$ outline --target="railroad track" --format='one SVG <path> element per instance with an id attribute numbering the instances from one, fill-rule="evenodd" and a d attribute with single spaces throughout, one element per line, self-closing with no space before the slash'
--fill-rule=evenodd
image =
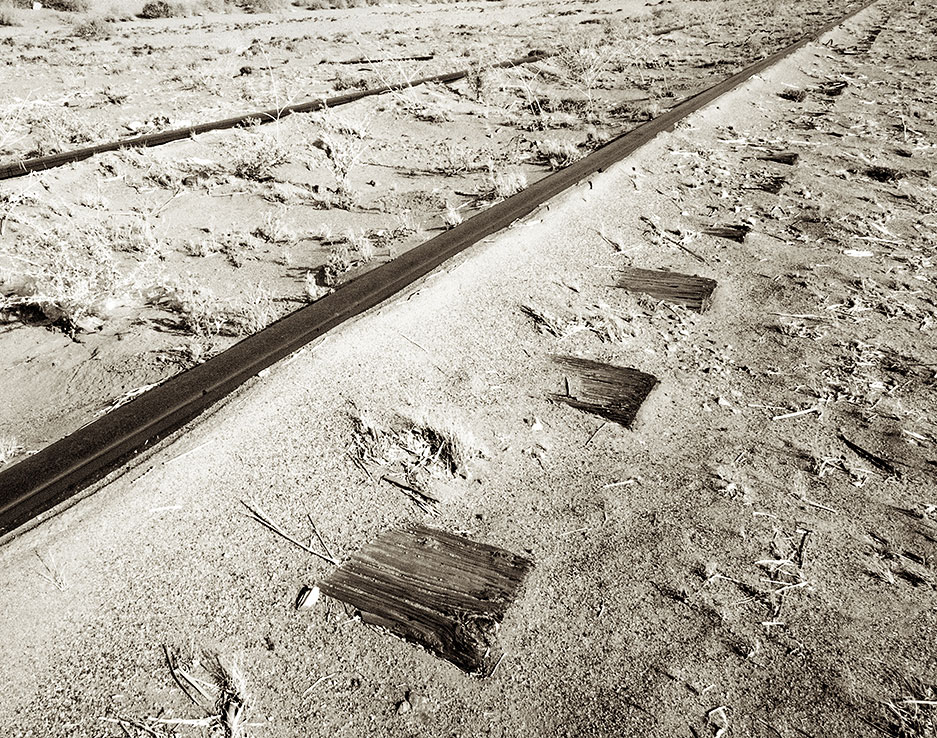
<path id="1" fill-rule="evenodd" d="M 434 83 L 445 84 L 461 80 L 469 74 L 470 70 L 458 70 L 399 83 L 390 84 L 337 96 L 316 98 L 305 102 L 238 115 L 224 119 L 106 142 L 45 156 L 21 159 L 0 165 L 0 180 L 8 179 L 77 162 L 99 154 L 129 148 L 142 148 L 158 146 L 186 139 L 194 135 L 241 126 L 253 121 L 264 123 L 274 122 L 298 113 L 306 113 L 345 105 L 363 99 Z M 539 51 L 492 65 L 488 69 L 508 68 L 542 60 L 549 57 L 548 53 Z"/>
<path id="2" fill-rule="evenodd" d="M 555 196 L 628 156 L 660 133 L 670 130 L 680 121 L 872 5 L 877 0 L 867 0 L 846 13 L 778 51 L 685 100 L 658 117 L 623 134 L 582 159 L 546 177 L 531 186 L 385 264 L 361 276 L 319 300 L 283 318 L 204 363 L 178 375 L 0 473 L 0 537 L 34 523 L 142 451 L 174 433 L 264 369 L 350 319 L 384 302 L 466 249 L 530 213 Z M 442 82 L 444 75 L 429 79 Z M 297 105 L 290 112 L 302 112 Z"/>

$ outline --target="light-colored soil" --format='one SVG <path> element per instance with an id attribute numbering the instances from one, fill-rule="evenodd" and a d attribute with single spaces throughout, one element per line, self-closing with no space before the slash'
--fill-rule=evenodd
<path id="1" fill-rule="evenodd" d="M 821 6 L 730 0 L 647 6 L 641 3 L 537 3 L 509 0 L 313 11 L 297 8 L 266 16 L 209 14 L 201 17 L 115 23 L 111 38 L 91 41 L 74 36 L 71 13 L 20 11 L 21 27 L 0 28 L 8 65 L 0 69 L 0 86 L 10 94 L 0 102 L 0 154 L 5 160 L 271 107 L 320 95 L 502 61 L 538 49 L 563 52 L 555 59 L 513 70 L 478 74 L 473 80 L 361 101 L 325 114 L 298 115 L 267 126 L 207 134 L 159 149 L 115 153 L 0 184 L 0 373 L 0 437 L 27 453 L 88 422 L 115 403 L 221 350 L 233 341 L 321 294 L 325 282 L 340 282 L 433 236 L 456 211 L 463 218 L 604 141 L 836 15 L 844 1 Z M 355 58 L 383 59 L 431 53 L 429 62 L 334 63 Z M 330 259 L 337 265 L 332 276 L 320 272 Z"/>
<path id="2" fill-rule="evenodd" d="M 170 721 L 204 718 L 170 678 L 163 647 L 186 653 L 208 648 L 240 663 L 250 695 L 248 736 L 314 736 L 933 736 L 935 691 L 934 446 L 935 187 L 935 117 L 928 103 L 937 73 L 933 5 L 881 2 L 829 37 L 748 83 L 617 165 L 433 275 L 398 300 L 342 328 L 269 372 L 182 436 L 59 516 L 6 544 L 0 553 L 0 671 L 6 678 L 0 723 L 10 736 L 201 735 L 207 730 Z M 321 602 L 310 612 L 293 609 L 296 594 L 330 569 L 242 514 L 248 499 L 305 542 L 311 519 L 342 560 L 382 531 L 424 515 L 396 488 L 369 478 L 353 460 L 355 417 L 389 418 L 395 411 L 452 420 L 472 432 L 489 456 L 468 478 L 438 481 L 439 509 L 427 522 L 532 557 L 536 564 L 498 635 L 506 655 L 492 677 L 478 681 L 406 642 L 360 624 L 335 603 Z M 577 355 L 641 369 L 661 379 L 629 431 L 548 399 L 565 382 L 551 355 Z M 625 265 L 701 274 L 719 281 L 712 309 L 702 315 L 628 295 L 613 285 Z M 618 341 L 584 329 L 562 337 L 541 333 L 520 308 L 525 303 L 570 319 L 599 315 L 618 330 Z M 702 234 L 707 226 L 751 225 L 743 244 Z M 758 157 L 781 150 L 800 154 L 793 167 L 763 161 Z M 890 474 L 854 452 L 842 438 L 894 465 Z M 777 195 L 756 188 L 767 175 L 785 177 Z"/>

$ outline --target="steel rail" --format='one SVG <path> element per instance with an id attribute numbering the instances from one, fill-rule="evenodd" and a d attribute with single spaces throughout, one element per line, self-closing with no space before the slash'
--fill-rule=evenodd
<path id="1" fill-rule="evenodd" d="M 471 70 L 461 70 L 425 77 L 407 82 L 396 83 L 326 98 L 319 98 L 282 107 L 241 114 L 229 118 L 96 144 L 69 151 L 0 164 L 0 181 L 80 161 L 99 154 L 129 148 L 153 147 L 181 140 L 206 132 L 233 128 L 255 120 L 264 123 L 276 121 L 297 113 L 305 113 L 340 106 L 369 97 L 400 91 L 427 84 L 455 82 L 466 77 Z M 527 55 L 490 65 L 489 69 L 509 68 L 545 59 L 551 56 L 544 52 L 533 52 Z"/>
<path id="2" fill-rule="evenodd" d="M 542 179 L 522 191 L 356 279 L 310 305 L 293 312 L 200 365 L 179 374 L 79 430 L 0 472 L 0 537 L 54 508 L 148 447 L 176 431 L 264 369 L 351 318 L 384 302 L 462 251 L 529 214 L 551 198 L 626 157 L 660 133 L 673 129 L 675 124 L 878 1 L 867 1 L 781 50 L 685 100 L 666 113 L 610 141 L 586 157 Z"/>

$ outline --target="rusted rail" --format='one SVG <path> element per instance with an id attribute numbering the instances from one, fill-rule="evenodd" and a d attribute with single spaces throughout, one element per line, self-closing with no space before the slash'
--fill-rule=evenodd
<path id="1" fill-rule="evenodd" d="M 326 98 L 319 98 L 278 108 L 240 114 L 229 118 L 96 144 L 69 151 L 0 164 L 0 180 L 12 178 L 80 161 L 99 154 L 129 148 L 153 147 L 185 139 L 195 135 L 211 131 L 229 129 L 256 121 L 263 123 L 276 121 L 297 113 L 304 113 L 341 106 L 362 99 L 433 83 L 450 83 L 465 78 L 470 70 L 460 70 L 421 78 L 407 82 L 396 83 Z M 508 68 L 542 60 L 549 55 L 544 52 L 533 52 L 525 56 L 508 60 L 491 66 L 491 69 Z"/>

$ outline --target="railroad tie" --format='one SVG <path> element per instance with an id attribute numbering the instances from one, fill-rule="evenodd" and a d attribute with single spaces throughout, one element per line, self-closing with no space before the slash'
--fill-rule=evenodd
<path id="1" fill-rule="evenodd" d="M 577 357 L 554 357 L 554 362 L 566 371 L 566 394 L 551 394 L 552 399 L 583 411 L 591 413 L 630 428 L 643 402 L 658 382 L 656 377 L 633 368 L 621 367 Z"/>
<path id="2" fill-rule="evenodd" d="M 470 674 L 481 677 L 490 676 L 500 659 L 501 652 L 496 639 L 497 630 L 526 575 L 533 565 L 530 560 L 497 547 L 473 541 L 469 538 L 419 524 L 384 533 L 317 585 L 321 592 L 356 609 L 364 622 L 383 627 L 401 638 L 420 645 Z"/>
<path id="3" fill-rule="evenodd" d="M 718 284 L 715 280 L 705 277 L 674 272 L 636 268 L 627 268 L 620 274 L 618 286 L 631 292 L 645 294 L 657 299 L 681 305 L 702 313 L 710 306 L 713 291 Z"/>

